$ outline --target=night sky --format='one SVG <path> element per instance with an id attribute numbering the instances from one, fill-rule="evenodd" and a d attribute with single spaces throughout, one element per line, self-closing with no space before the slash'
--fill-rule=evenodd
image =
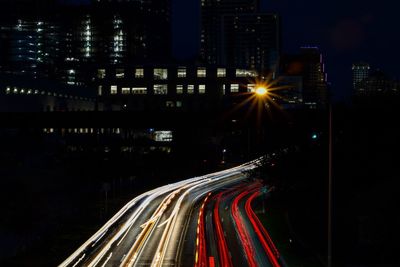
<path id="1" fill-rule="evenodd" d="M 398 10 L 400 10 L 400 1 L 383 0 L 377 1 L 367 0 L 262 0 L 263 11 L 277 12 L 282 16 L 283 36 L 283 47 L 285 52 L 297 52 L 299 47 L 307 45 L 320 47 L 324 54 L 329 81 L 332 83 L 333 93 L 336 99 L 345 99 L 351 95 L 351 63 L 358 61 L 365 61 L 370 63 L 373 68 L 378 68 L 384 71 L 390 76 L 399 77 L 400 73 L 397 67 L 400 59 L 399 52 L 400 42 Z M 198 47 L 199 19 L 199 0 L 173 0 L 173 47 L 175 56 L 179 58 L 190 58 L 196 54 Z M 84 0 L 68 0 L 72 2 L 84 2 Z"/>

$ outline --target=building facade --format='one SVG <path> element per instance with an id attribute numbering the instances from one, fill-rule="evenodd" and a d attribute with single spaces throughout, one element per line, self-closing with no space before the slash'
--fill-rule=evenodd
<path id="1" fill-rule="evenodd" d="M 19 74 L 25 72 L 40 76 L 62 80 L 71 85 L 90 84 L 94 78 L 97 65 L 110 65 L 132 63 L 167 62 L 171 57 L 170 1 L 152 0 L 145 1 L 92 1 L 89 5 L 79 6 L 64 6 L 53 4 L 44 9 L 33 12 L 26 7 L 21 10 L 19 2 L 10 5 L 13 11 L 9 14 L 3 14 L 0 20 L 0 61 L 0 72 Z"/>
<path id="2" fill-rule="evenodd" d="M 329 92 L 328 87 L 327 74 L 325 70 L 325 66 L 322 54 L 318 47 L 304 47 L 300 49 L 300 53 L 295 55 L 286 55 L 282 57 L 281 66 L 281 74 L 284 76 L 301 76 L 303 81 L 302 94 L 303 104 L 307 107 L 313 109 L 323 108 L 327 106 Z"/>
<path id="3" fill-rule="evenodd" d="M 224 15 L 222 24 L 223 30 L 223 39 L 221 43 L 222 63 L 228 66 L 233 66 L 258 70 L 262 73 L 267 73 L 271 71 L 276 72 L 278 66 L 280 51 L 280 23 L 279 18 L 276 14 L 254 13 L 249 14 L 231 15 Z"/>
<path id="4" fill-rule="evenodd" d="M 352 67 L 353 77 L 353 89 L 356 93 L 361 89 L 360 86 L 361 82 L 362 82 L 369 77 L 370 71 L 370 65 L 367 63 L 362 62 L 358 63 L 354 63 Z"/>
<path id="5" fill-rule="evenodd" d="M 200 48 L 200 58 L 202 62 L 211 65 L 219 65 L 250 69 L 254 69 L 260 72 L 269 72 L 273 67 L 277 66 L 280 49 L 280 27 L 279 17 L 274 14 L 268 14 L 260 12 L 259 4 L 259 0 L 201 0 L 201 25 Z"/>
<path id="6" fill-rule="evenodd" d="M 400 84 L 399 80 L 390 78 L 383 72 L 379 70 L 377 70 L 370 73 L 368 77 L 364 79 L 357 84 L 357 90 L 355 91 L 355 95 L 361 97 L 368 97 L 389 96 L 400 96 Z"/>

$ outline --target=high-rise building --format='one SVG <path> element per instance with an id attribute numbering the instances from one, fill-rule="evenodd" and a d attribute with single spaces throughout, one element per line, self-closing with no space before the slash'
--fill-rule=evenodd
<path id="1" fill-rule="evenodd" d="M 223 31 L 223 17 L 227 15 L 239 15 L 249 13 L 253 13 L 258 10 L 259 2 L 258 0 L 201 0 L 201 20 L 200 53 L 201 60 L 209 64 L 224 64 L 225 59 L 223 51 L 223 44 L 222 46 L 224 36 Z"/>
<path id="2" fill-rule="evenodd" d="M 0 61 L 0 71 L 11 73 L 29 72 L 40 76 L 50 76 L 49 73 L 53 73 L 55 78 L 59 78 L 70 84 L 83 84 L 92 81 L 97 70 L 98 66 L 115 65 L 160 63 L 170 60 L 171 50 L 170 0 L 143 0 L 139 1 L 93 0 L 90 4 L 81 6 L 67 5 L 55 5 L 56 0 L 38 1 L 17 0 L 16 2 L 11 2 L 8 8 L 13 12 L 0 17 Z M 24 5 L 25 1 L 31 4 Z"/>
<path id="3" fill-rule="evenodd" d="M 20 19 L 14 22 L 16 23 L 6 25 L 1 27 L 2 43 L 4 45 L 2 48 L 2 60 L 1 65 L 11 72 L 17 72 L 30 74 L 35 76 L 41 73 L 46 76 L 49 75 L 50 66 L 54 66 L 57 62 L 60 53 L 59 46 L 59 28 L 54 24 L 52 22 L 39 20 L 24 20 Z"/>
<path id="4" fill-rule="evenodd" d="M 368 97 L 389 96 L 395 96 L 400 94 L 400 82 L 397 80 L 389 77 L 383 72 L 379 70 L 375 70 L 369 74 L 366 78 L 357 83 L 357 90 L 355 91 L 355 95 L 361 97 Z"/>
<path id="5" fill-rule="evenodd" d="M 234 66 L 242 68 L 248 68 L 257 70 L 263 73 L 276 70 L 280 51 L 280 35 L 279 18 L 276 14 L 256 13 L 247 14 L 233 15 L 223 15 L 223 38 L 221 43 L 222 63 L 229 66 Z"/>
<path id="6" fill-rule="evenodd" d="M 360 83 L 364 80 L 368 78 L 370 73 L 370 65 L 367 63 L 362 62 L 358 63 L 354 63 L 352 67 L 353 75 L 353 88 L 356 93 L 360 88 Z"/>
<path id="7" fill-rule="evenodd" d="M 310 108 L 322 108 L 326 106 L 328 99 L 328 81 L 322 54 L 318 47 L 302 47 L 299 54 L 293 55 L 286 55 L 282 57 L 281 66 L 282 74 L 289 76 L 301 76 L 303 79 L 303 101 L 304 105 Z"/>

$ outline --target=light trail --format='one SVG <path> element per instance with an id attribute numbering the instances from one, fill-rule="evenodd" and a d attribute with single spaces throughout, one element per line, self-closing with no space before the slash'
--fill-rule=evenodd
<path id="1" fill-rule="evenodd" d="M 83 265 L 90 267 L 94 267 L 101 262 L 106 255 L 108 255 L 103 265 L 107 265 L 113 255 L 111 248 L 120 245 L 137 221 L 153 202 L 163 195 L 168 194 L 161 202 L 151 217 L 142 225 L 143 229 L 132 247 L 136 249 L 129 252 L 124 259 L 122 266 L 128 262 L 130 262 L 128 266 L 132 266 L 131 262 L 135 260 L 156 225 L 166 227 L 162 237 L 161 242 L 153 260 L 153 266 L 160 266 L 164 258 L 167 246 L 171 237 L 183 199 L 193 190 L 202 186 L 210 185 L 227 180 L 236 174 L 243 174 L 243 172 L 256 168 L 259 160 L 254 161 L 238 166 L 234 168 L 186 180 L 151 190 L 136 197 L 128 203 L 117 213 L 97 232 L 83 244 L 62 263 L 58 266 L 62 267 Z M 160 219 L 174 199 L 177 195 L 180 195 L 169 218 L 159 225 Z M 95 255 L 91 255 L 90 251 L 98 251 Z M 187 190 L 183 193 L 180 191 Z M 129 218 L 125 219 L 126 215 Z"/>
<path id="2" fill-rule="evenodd" d="M 207 202 L 211 194 L 210 192 L 204 200 L 201 207 L 200 208 L 198 219 L 198 220 L 196 243 L 196 244 L 195 267 L 207 267 L 207 260 L 206 245 L 204 223 L 204 216 L 205 212 L 204 209 Z"/>
<path id="3" fill-rule="evenodd" d="M 255 259 L 255 254 L 253 246 L 251 242 L 251 238 L 246 230 L 244 223 L 240 215 L 238 204 L 241 199 L 242 199 L 252 191 L 256 186 L 261 187 L 259 186 L 261 185 L 257 184 L 247 188 L 236 197 L 232 203 L 231 212 L 233 218 L 237 228 L 240 239 L 246 254 L 246 257 L 248 261 L 250 267 L 254 267 L 258 266 Z"/>
<path id="4" fill-rule="evenodd" d="M 229 250 L 227 244 L 222 227 L 222 226 L 219 214 L 219 209 L 221 198 L 223 193 L 219 193 L 216 198 L 216 202 L 214 208 L 214 221 L 216 229 L 217 235 L 218 245 L 219 255 L 221 266 L 228 267 L 233 266 L 230 255 L 229 254 Z"/>
<path id="5" fill-rule="evenodd" d="M 260 190 L 257 190 L 250 196 L 246 202 L 245 207 L 246 212 L 260 241 L 270 261 L 273 266 L 274 267 L 280 267 L 278 260 L 280 256 L 279 252 L 273 242 L 270 236 L 259 220 L 257 216 L 254 212 L 251 206 L 252 201 L 260 194 Z"/>

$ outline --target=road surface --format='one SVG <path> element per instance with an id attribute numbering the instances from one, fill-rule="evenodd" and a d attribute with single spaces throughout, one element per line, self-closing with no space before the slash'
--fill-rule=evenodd
<path id="1" fill-rule="evenodd" d="M 132 266 L 239 266 L 280 266 L 280 256 L 268 233 L 263 227 L 252 209 L 251 203 L 261 192 L 262 184 L 248 175 L 249 171 L 257 167 L 258 161 L 253 161 L 246 164 L 230 169 L 164 186 L 145 193 L 133 199 L 116 214 L 96 233 L 59 266 L 86 266 L 90 267 L 115 266 L 127 267 Z"/>

